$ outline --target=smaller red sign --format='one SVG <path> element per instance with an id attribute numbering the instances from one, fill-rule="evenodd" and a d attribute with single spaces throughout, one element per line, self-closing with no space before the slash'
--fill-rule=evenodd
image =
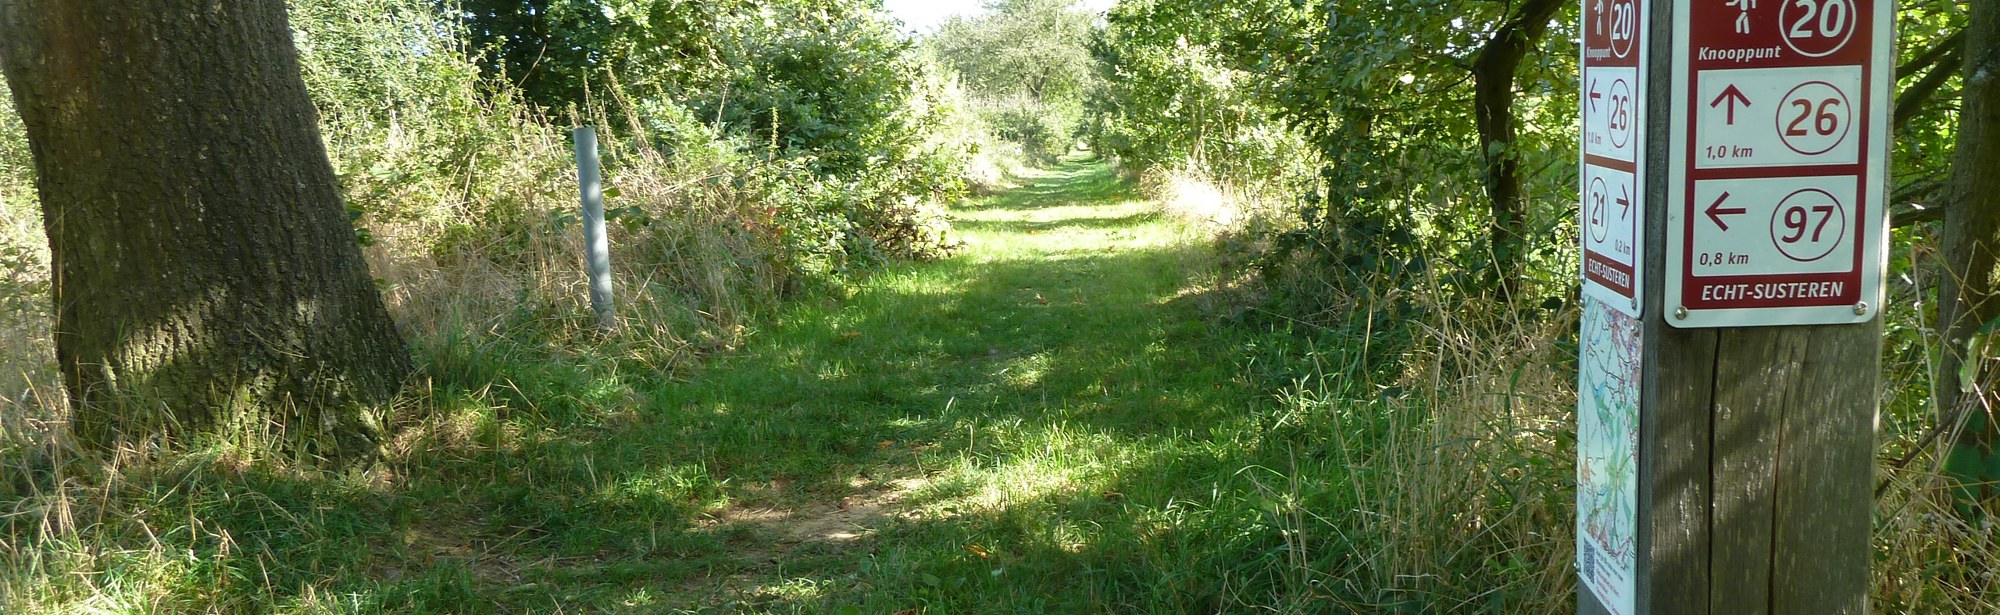
<path id="1" fill-rule="evenodd" d="M 1639 317 L 1642 309 L 1639 258 L 1643 253 L 1641 232 L 1645 210 L 1642 191 L 1643 128 L 1640 89 L 1645 75 L 1644 58 L 1645 4 L 1640 0 L 1584 0 L 1580 87 L 1582 123 L 1580 207 L 1583 291 L 1629 316 Z"/>

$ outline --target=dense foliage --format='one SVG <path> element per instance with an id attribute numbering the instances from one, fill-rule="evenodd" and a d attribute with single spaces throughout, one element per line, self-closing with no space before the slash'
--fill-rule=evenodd
<path id="1" fill-rule="evenodd" d="M 846 206 L 835 212 L 856 226 L 847 242 L 863 252 L 917 255 L 934 253 L 949 243 L 931 231 L 934 225 L 912 203 L 944 203 L 961 190 L 967 144 L 933 138 L 958 110 L 951 93 L 926 74 L 936 69 L 921 60 L 875 3 L 857 0 L 799 0 L 696 2 L 681 0 L 552 0 L 533 2 L 474 0 L 454 4 L 466 45 L 498 84 L 518 83 L 520 96 L 534 107 L 561 117 L 591 117 L 608 109 L 653 113 L 673 106 L 776 157 L 801 161 L 811 173 L 844 186 Z"/>
<path id="2" fill-rule="evenodd" d="M 750 2 L 432 2 L 428 0 L 294 0 L 290 4 L 294 34 L 331 158 L 347 192 L 348 208 L 401 316 L 465 307 L 415 306 L 471 272 L 499 273 L 505 287 L 537 289 L 555 310 L 571 299 L 564 287 L 549 286 L 539 268 L 561 261 L 574 234 L 574 180 L 567 142 L 568 125 L 596 124 L 604 136 L 612 216 L 619 223 L 621 263 L 660 262 L 665 268 L 634 269 L 660 293 L 637 296 L 675 313 L 668 338 L 728 344 L 750 313 L 770 307 L 772 298 L 810 287 L 836 288 L 888 258 L 941 256 L 956 245 L 938 209 L 963 192 L 980 139 L 960 89 L 906 40 L 874 2 L 841 0 Z M 19 121 L 9 109 L 0 113 L 0 265 L 0 317 L 9 356 L 24 359 L 0 377 L 0 399 L 26 399 L 21 387 L 54 385 L 37 358 L 48 354 L 46 250 Z M 550 39 L 564 42 L 532 70 L 507 64 Z"/>
<path id="3" fill-rule="evenodd" d="M 1534 279 L 1529 298 L 1562 298 L 1571 284 L 1575 122 L 1575 8 L 1566 5 L 1547 23 L 1515 75 L 1517 139 L 1484 152 L 1474 106 L 1475 73 L 1497 34 L 1521 17 L 1527 4 L 1481 2 L 1299 3 L 1279 0 L 1185 3 L 1134 0 L 1120 3 L 1109 16 L 1106 35 L 1095 50 L 1110 78 L 1092 110 L 1097 145 L 1140 168 L 1197 165 L 1218 181 L 1241 184 L 1300 174 L 1318 177 L 1316 187 L 1295 191 L 1298 230 L 1280 236 L 1278 253 L 1321 259 L 1302 269 L 1343 269 L 1342 263 L 1409 269 L 1437 268 L 1461 292 L 1478 296 L 1499 275 Z M 1898 205 L 1935 204 L 1951 151 L 1951 121 L 1964 13 L 1954 2 L 1901 2 L 1899 20 L 1903 83 L 1897 109 Z M 1517 260 L 1494 254 L 1494 205 L 1485 196 L 1484 166 L 1493 159 L 1512 159 L 1523 171 L 1525 214 L 1514 234 L 1529 237 L 1522 260 L 1503 273 L 1490 267 Z M 1312 156 L 1285 155 L 1285 136 L 1307 141 Z"/>
<path id="4" fill-rule="evenodd" d="M 1511 16 L 1507 5 L 1485 2 L 1328 3 L 1320 5 L 1256 0 L 1224 3 L 1124 2 L 1110 15 L 1110 34 L 1098 53 L 1120 80 L 1119 94 L 1102 102 L 1100 138 L 1108 149 L 1123 151 L 1138 164 L 1169 165 L 1199 160 L 1223 181 L 1242 182 L 1287 175 L 1317 177 L 1313 187 L 1296 191 L 1296 230 L 1279 236 L 1269 271 L 1281 275 L 1360 270 L 1408 275 L 1440 265 L 1441 271 L 1480 274 L 1448 277 L 1449 284 L 1472 295 L 1485 291 L 1494 254 L 1488 239 L 1491 219 L 1480 200 L 1482 152 L 1472 102 L 1474 65 L 1491 32 Z M 1496 154 L 1515 157 L 1529 170 L 1527 236 L 1536 237 L 1523 269 L 1505 275 L 1536 278 L 1538 295 L 1562 295 L 1569 279 L 1557 273 L 1567 261 L 1574 132 L 1571 86 L 1575 55 L 1566 18 L 1540 44 L 1520 74 L 1523 130 L 1514 145 Z M 1312 156 L 1294 155 L 1283 146 L 1288 138 L 1303 139 Z M 1309 292 L 1299 308 L 1311 314 L 1333 306 L 1315 306 Z M 1222 156 L 1204 151 L 1216 142 L 1225 144 Z"/>
<path id="5" fill-rule="evenodd" d="M 708 573 L 704 552 L 738 547 L 740 530 L 686 533 L 640 547 L 573 517 L 659 539 L 661 519 L 704 524 L 734 496 L 795 498 L 796 464 L 830 482 L 855 455 L 927 455 L 966 467 L 934 489 L 978 491 L 970 476 L 1025 493 L 992 509 L 996 531 L 943 530 L 926 569 L 892 551 L 862 556 L 861 573 L 797 590 L 806 604 L 857 579 L 881 600 L 977 601 L 963 586 L 1041 589 L 1024 571 L 1094 578 L 1125 603 L 1188 611 L 1251 603 L 1315 610 L 1551 612 L 1572 604 L 1570 522 L 1573 449 L 1577 11 L 1573 2 L 1464 0 L 1124 0 L 1100 19 L 1069 0 L 997 0 L 914 41 L 899 33 L 874 0 L 290 0 L 292 22 L 327 144 L 376 275 L 426 374 L 400 412 L 402 459 L 438 463 L 428 480 L 499 476 L 471 518 L 539 557 L 559 551 L 641 578 L 662 560 Z M 1899 2 L 1893 249 L 1881 458 L 1892 484 L 1882 497 L 1874 597 L 1912 612 L 1990 611 L 1992 531 L 1936 512 L 1944 477 L 1918 469 L 1932 451 L 1938 230 L 1955 148 L 1967 18 L 1963 0 Z M 279 571 L 278 583 L 317 588 L 322 561 L 372 561 L 313 541 L 348 542 L 343 526 L 375 527 L 360 510 L 432 510 L 377 497 L 406 474 L 313 488 L 289 475 L 254 478 L 249 498 L 227 458 L 116 486 L 0 480 L 0 505 L 32 513 L 0 517 L 0 567 L 25 579 L 101 579 L 101 570 L 141 570 L 134 599 L 250 594 L 187 582 L 247 572 L 230 541 L 271 539 L 297 566 Z M 1261 212 L 1223 234 L 1219 279 L 1137 293 L 1110 324 L 1146 324 L 1150 308 L 1215 301 L 1245 336 L 1249 370 L 1188 349 L 1229 352 L 1192 320 L 1065 359 L 1050 346 L 1106 297 L 1043 295 L 1024 261 L 1059 253 L 1066 278 L 1095 267 L 1146 272 L 1196 258 L 1180 253 L 1107 171 L 1061 198 L 1104 198 L 1086 223 L 1010 217 L 1048 203 L 991 205 L 967 228 L 1016 230 L 1052 242 L 1050 251 L 945 261 L 953 277 L 893 276 L 885 307 L 851 311 L 836 301 L 813 302 L 823 324 L 773 317 L 782 297 L 856 293 L 858 274 L 895 259 L 943 257 L 959 244 L 938 208 L 974 185 L 998 185 L 1013 154 L 1051 163 L 1082 139 L 1133 177 L 1213 184 Z M 61 411 L 50 407 L 47 259 L 24 136 L 0 92 L 0 385 L 0 423 L 0 471 L 46 465 L 39 443 Z M 568 128 L 600 127 L 625 328 L 609 336 L 591 328 L 576 268 L 579 235 Z M 1240 370 L 1284 400 L 1246 413 L 1152 396 L 1109 411 L 1114 390 L 1154 392 L 1154 359 L 1216 367 L 1201 387 L 1234 393 Z M 760 325 L 780 341 L 723 387 L 769 401 L 779 421 L 681 387 L 699 357 L 739 346 Z M 382 611 L 482 602 L 471 569 L 437 565 Z M 1527 41 L 1518 66 L 1504 65 L 1513 135 L 1496 135 L 1476 104 L 1500 39 Z M 145 519 L 116 537 L 40 521 L 78 501 Z M 253 519 L 258 538 L 186 532 L 153 536 L 188 511 Z M 966 449 L 903 450 L 936 417 L 909 410 L 912 399 L 940 407 Z M 969 360 L 964 397 L 918 369 L 942 355 Z M 1093 400 L 1050 420 L 1046 387 L 1066 380 Z M 734 451 L 699 450 L 663 466 L 659 449 L 721 432 Z M 810 462 L 758 457 L 773 439 L 810 442 Z M 1104 456 L 1082 471 L 1055 463 L 1064 441 Z M 974 303 L 1020 307 L 985 327 L 961 318 Z M 1030 417 L 997 419 L 974 398 L 1013 400 Z M 1131 245 L 1071 245 L 1067 223 Z M 1512 167 L 1518 198 L 1496 199 L 1499 168 Z M 994 546 L 1009 538 L 1050 542 L 1026 556 Z M 1060 519 L 1048 535 L 1024 539 L 1043 508 Z M 1021 464 L 1047 464 L 1049 487 L 1020 480 Z M 301 524 L 273 501 L 301 502 L 321 519 Z M 726 473 L 774 464 L 768 487 Z M 1110 531 L 1075 519 L 1136 510 Z M 515 487 L 513 472 L 553 472 L 552 482 Z M 653 437 L 641 445 L 585 439 L 637 431 Z M 417 523 L 412 550 L 447 542 Z M 102 587 L 23 600 L 83 601 Z M 938 519 L 969 516 L 940 495 Z M 854 374 L 863 365 L 892 365 L 908 373 Z M 1148 475 L 1091 484 L 1078 475 Z M 841 422 L 872 415 L 880 433 Z M 987 443 L 995 421 L 1013 440 Z M 1138 240 L 1117 224 L 1146 222 Z"/>
<path id="6" fill-rule="evenodd" d="M 1303 175 L 1312 183 L 1272 199 L 1281 214 L 1235 237 L 1256 265 L 1272 322 L 1323 339 L 1363 339 L 1408 355 L 1382 365 L 1385 377 L 1425 361 L 1426 337 L 1459 326 L 1512 329 L 1544 320 L 1560 323 L 1575 295 L 1576 11 L 1574 3 L 1392 0 L 1387 2 L 1252 0 L 1192 3 L 1127 0 L 1111 12 L 1103 43 L 1094 48 L 1112 83 L 1092 107 L 1095 143 L 1138 169 L 1198 168 L 1215 181 L 1239 185 Z M 1977 477 L 1980 471 L 1910 465 L 1925 456 L 1919 442 L 1953 426 L 1931 400 L 1940 341 L 1932 330 L 1939 301 L 1938 221 L 1947 205 L 1966 46 L 1966 6 L 1956 1 L 1898 2 L 1898 52 L 1893 201 L 1896 227 L 1885 377 L 1890 387 L 1882 455 L 1904 489 L 1884 491 L 1902 516 L 1881 520 L 1908 528 L 1915 510 L 1940 506 L 1937 474 Z M 1927 515 L 1922 539 L 1902 530 L 1877 539 L 1884 559 L 1907 563 L 1931 558 L 1969 565 L 1951 546 L 1985 541 L 1975 526 Z M 1883 573 L 1877 595 L 1922 596 L 1922 610 L 1972 610 L 1979 585 L 1954 585 L 1963 573 L 1934 570 Z M 1515 135 L 1494 131 L 1495 116 L 1482 117 L 1481 84 L 1490 84 L 1511 103 L 1498 118 L 1511 121 Z M 1285 156 L 1242 136 L 1276 133 L 1306 142 L 1308 156 Z M 1528 43 L 1516 66 L 1495 60 L 1508 40 Z M 1517 190 L 1509 201 L 1502 170 L 1511 164 Z M 1478 367 L 1432 356 L 1454 372 Z M 1217 142 L 1229 144 L 1227 157 L 1213 154 Z M 1536 463 L 1562 463 L 1561 452 Z"/>

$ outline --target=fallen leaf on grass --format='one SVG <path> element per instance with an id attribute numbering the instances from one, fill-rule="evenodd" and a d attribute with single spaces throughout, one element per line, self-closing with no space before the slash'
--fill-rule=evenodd
<path id="1" fill-rule="evenodd" d="M 983 559 L 991 559 L 991 554 L 984 548 L 976 544 L 966 544 L 966 549 L 974 555 Z"/>

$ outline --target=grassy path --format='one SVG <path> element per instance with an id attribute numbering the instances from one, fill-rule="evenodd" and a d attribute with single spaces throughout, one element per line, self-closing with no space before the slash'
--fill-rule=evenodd
<path id="1" fill-rule="evenodd" d="M 401 431 L 388 464 L 353 474 L 297 472 L 223 445 L 142 467 L 107 470 L 98 487 L 71 489 L 0 482 L 0 611 L 367 613 L 1209 613 L 1298 603 L 1322 592 L 1305 570 L 1337 571 L 1348 549 L 1306 548 L 1304 510 L 1352 510 L 1284 476 L 1331 476 L 1345 462 L 1325 456 L 1324 434 L 1238 377 L 1246 339 L 1207 324 L 1197 273 L 1211 270 L 1207 241 L 1130 197 L 1102 162 L 1072 161 L 1003 196 L 972 202 L 956 212 L 967 249 L 946 261 L 901 265 L 872 277 L 851 298 L 791 305 L 748 342 L 680 382 L 649 370 L 647 360 L 583 354 L 531 335 L 462 335 L 426 353 L 423 427 Z"/>
<path id="2" fill-rule="evenodd" d="M 1226 426 L 1241 420 L 1257 397 L 1238 379 L 1232 351 L 1200 318 L 1188 279 L 1207 250 L 1199 239 L 1124 193 L 1106 165 L 1073 161 L 1002 197 L 973 203 L 956 213 L 967 250 L 943 262 L 904 266 L 875 277 L 848 302 L 800 307 L 687 385 L 662 389 L 628 454 L 661 462 L 625 466 L 648 474 L 688 475 L 715 482 L 698 524 L 714 531 L 683 534 L 678 556 L 707 560 L 707 565 L 668 564 L 681 579 L 675 606 L 728 610 L 894 612 L 918 607 L 937 612 L 1085 612 L 1145 605 L 1179 611 L 1186 596 L 1149 568 L 1182 566 L 1146 559 L 1177 556 L 1157 533 L 1171 498 L 1207 492 L 1209 485 L 1181 483 L 1190 465 L 1232 454 Z"/>

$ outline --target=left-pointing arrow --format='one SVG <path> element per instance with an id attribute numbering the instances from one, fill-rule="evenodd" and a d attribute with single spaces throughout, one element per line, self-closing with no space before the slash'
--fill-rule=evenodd
<path id="1" fill-rule="evenodd" d="M 1733 207 L 1725 208 L 1721 206 L 1732 195 L 1728 192 L 1724 192 L 1704 212 L 1721 230 L 1728 231 L 1730 227 L 1721 216 L 1747 214 L 1747 209 L 1740 207 Z"/>
<path id="2" fill-rule="evenodd" d="M 1594 77 L 1591 81 L 1589 91 L 1590 106 L 1592 111 L 1596 111 L 1597 105 L 1597 101 L 1602 98 L 1602 93 L 1598 90 L 1597 81 Z"/>

